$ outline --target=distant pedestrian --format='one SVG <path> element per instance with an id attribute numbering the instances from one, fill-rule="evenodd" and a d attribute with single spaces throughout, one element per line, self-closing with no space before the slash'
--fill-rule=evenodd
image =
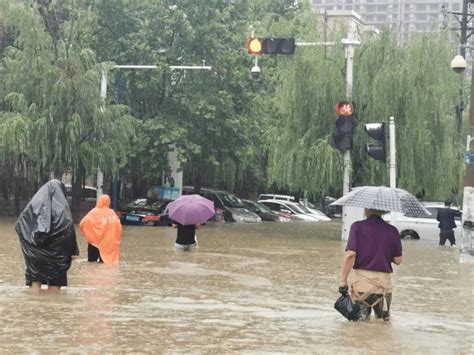
<path id="1" fill-rule="evenodd" d="M 365 209 L 366 220 L 354 222 L 351 227 L 342 268 L 342 287 L 348 288 L 348 277 L 352 268 L 353 272 L 351 291 L 351 297 L 360 306 L 359 321 L 368 319 L 373 307 L 376 317 L 388 321 L 390 316 L 390 309 L 392 294 L 392 285 L 391 281 L 392 263 L 400 265 L 402 261 L 402 247 L 398 230 L 386 222 L 380 217 L 386 212 L 372 209 Z"/>
<path id="2" fill-rule="evenodd" d="M 67 200 L 63 183 L 54 179 L 43 185 L 36 193 L 27 205 L 17 220 L 15 228 L 19 238 L 26 265 L 25 277 L 27 286 L 34 290 L 39 291 L 42 284 L 48 284 L 48 291 L 58 291 L 63 286 L 67 286 L 67 272 L 71 265 L 72 259 L 79 255 L 72 215 Z"/>
<path id="3" fill-rule="evenodd" d="M 115 211 L 110 208 L 110 197 L 107 195 L 102 195 L 97 199 L 96 207 L 89 211 L 85 217 L 80 221 L 80 228 L 88 243 L 88 261 L 93 262 L 99 261 L 108 264 L 118 264 L 120 260 L 120 248 L 122 231 L 122 227 L 120 220 Z"/>
<path id="4" fill-rule="evenodd" d="M 192 225 L 183 225 L 179 223 L 175 222 L 171 225 L 175 228 L 177 228 L 177 238 L 175 243 L 175 247 L 176 251 L 190 251 L 193 249 L 198 247 L 197 239 L 196 234 L 196 229 L 198 229 L 202 226 L 200 224 Z"/>
<path id="5" fill-rule="evenodd" d="M 451 201 L 447 200 L 445 203 L 445 207 L 438 210 L 437 219 L 439 222 L 438 226 L 440 230 L 439 238 L 440 237 L 439 243 L 440 247 L 445 245 L 446 240 L 450 241 L 451 246 L 456 245 L 455 240 L 454 228 L 456 228 L 455 218 L 463 216 L 459 210 L 451 209 Z"/>

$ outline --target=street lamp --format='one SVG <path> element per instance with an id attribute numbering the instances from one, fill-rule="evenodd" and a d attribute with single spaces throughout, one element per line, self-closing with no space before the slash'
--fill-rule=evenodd
<path id="1" fill-rule="evenodd" d="M 461 133 L 462 120 L 462 116 L 464 109 L 463 88 L 464 80 L 464 76 L 462 75 L 467 67 L 467 63 L 462 55 L 456 55 L 453 59 L 450 64 L 451 69 L 460 75 L 459 99 L 459 104 L 455 106 L 458 132 Z"/>
<path id="2" fill-rule="evenodd" d="M 463 56 L 459 55 L 456 55 L 451 62 L 450 66 L 452 70 L 456 72 L 457 73 L 463 73 L 465 70 L 467 66 L 467 63 Z"/>

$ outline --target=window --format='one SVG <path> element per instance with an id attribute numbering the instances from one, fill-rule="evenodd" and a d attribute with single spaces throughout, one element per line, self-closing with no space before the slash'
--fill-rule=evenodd
<path id="1" fill-rule="evenodd" d="M 236 196 L 232 194 L 222 193 L 218 193 L 217 195 L 218 197 L 226 207 L 235 208 L 244 208 L 244 204 L 242 200 Z"/>
<path id="2" fill-rule="evenodd" d="M 268 202 L 264 201 L 266 202 L 260 202 L 264 205 L 268 207 L 273 211 L 278 211 L 282 210 L 279 208 L 281 207 L 278 203 Z"/>
<path id="3" fill-rule="evenodd" d="M 214 193 L 209 192 L 206 192 L 202 193 L 202 196 L 214 202 L 214 207 L 217 208 L 223 208 L 223 205 L 221 201 L 218 196 Z"/>

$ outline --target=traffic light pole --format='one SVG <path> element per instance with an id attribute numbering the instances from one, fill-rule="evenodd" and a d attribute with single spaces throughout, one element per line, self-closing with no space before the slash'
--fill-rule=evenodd
<path id="1" fill-rule="evenodd" d="M 345 47 L 346 53 L 346 99 L 351 101 L 352 97 L 353 81 L 353 62 L 355 46 L 360 44 L 360 42 L 354 40 L 353 33 L 349 31 L 348 38 L 341 41 Z M 352 170 L 351 154 L 349 150 L 344 151 L 343 164 L 344 169 L 343 182 L 343 195 L 345 195 L 350 191 Z"/>
<path id="2" fill-rule="evenodd" d="M 396 150 L 395 129 L 395 125 L 394 118 L 392 115 L 389 120 L 389 147 L 390 151 L 389 164 L 390 188 L 396 188 Z"/>

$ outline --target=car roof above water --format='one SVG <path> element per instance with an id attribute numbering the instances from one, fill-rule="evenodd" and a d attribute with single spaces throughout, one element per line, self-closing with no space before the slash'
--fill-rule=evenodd
<path id="1" fill-rule="evenodd" d="M 258 200 L 279 200 L 283 201 L 296 202 L 296 200 L 294 196 L 287 195 L 273 194 L 260 194 L 258 198 Z"/>

